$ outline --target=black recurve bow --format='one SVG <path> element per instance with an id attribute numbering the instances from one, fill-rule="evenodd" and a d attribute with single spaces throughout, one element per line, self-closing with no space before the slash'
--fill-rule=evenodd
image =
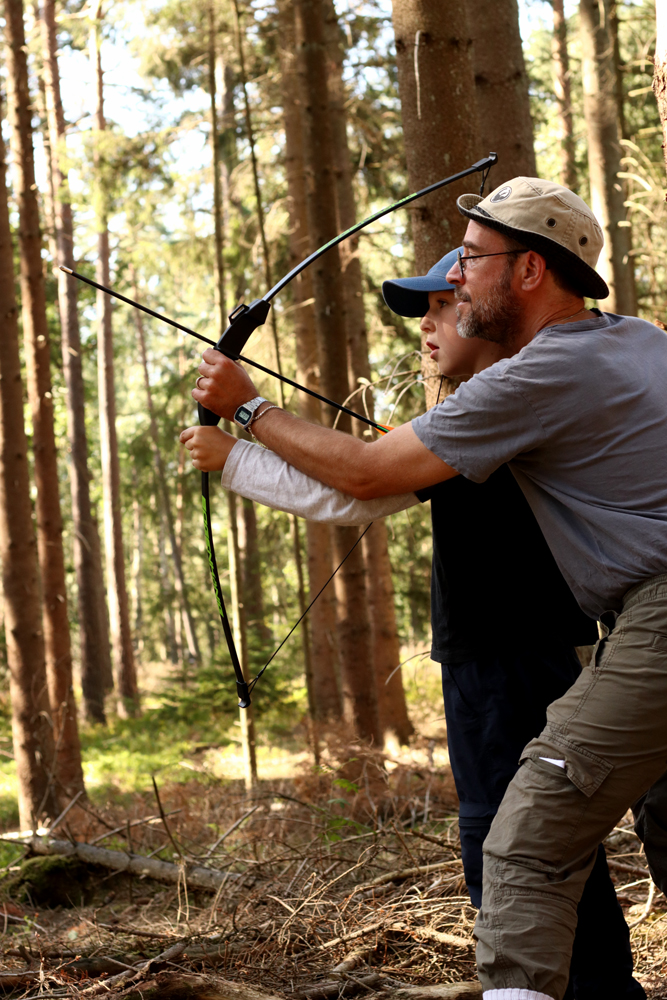
<path id="1" fill-rule="evenodd" d="M 464 170 L 439 181 L 401 199 L 342 232 L 312 253 L 281 278 L 262 298 L 253 300 L 249 305 L 243 303 L 236 307 L 229 316 L 229 324 L 216 343 L 184 325 L 78 273 L 62 264 L 61 270 L 86 283 L 207 344 L 233 360 L 239 360 L 373 427 L 384 434 L 388 428 L 359 413 L 259 364 L 241 353 L 252 333 L 266 321 L 273 299 L 297 276 L 327 251 L 379 219 L 438 189 L 477 172 L 482 171 L 481 196 L 491 167 L 498 161 L 497 153 L 493 152 Z M 303 614 L 292 627 L 253 680 L 246 681 L 239 658 L 225 605 L 217 567 L 211 521 L 209 487 L 209 473 L 203 472 L 201 476 L 201 495 L 205 526 L 206 548 L 214 593 L 235 676 L 240 708 L 247 708 L 251 703 L 251 693 L 256 683 L 363 537 L 362 533 Z M 199 423 L 206 426 L 216 426 L 221 418 L 198 403 Z"/>

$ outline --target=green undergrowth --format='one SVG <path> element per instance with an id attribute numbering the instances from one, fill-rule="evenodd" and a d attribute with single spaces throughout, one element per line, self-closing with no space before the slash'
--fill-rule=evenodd
<path id="1" fill-rule="evenodd" d="M 151 779 L 154 775 L 159 785 L 197 781 L 208 783 L 215 778 L 201 767 L 203 754 L 212 748 L 219 752 L 222 761 L 217 780 L 224 779 L 224 760 L 239 755 L 240 733 L 231 675 L 224 686 L 204 671 L 202 677 L 185 689 L 173 687 L 145 696 L 140 718 L 122 719 L 109 712 L 107 726 L 79 725 L 86 787 L 93 803 L 125 805 L 137 793 L 151 788 Z M 275 710 L 263 692 L 253 699 L 257 709 L 259 758 L 281 751 L 292 752 L 302 749 L 305 731 L 302 725 L 304 695 L 296 687 L 292 693 L 289 713 Z M 0 700 L 0 752 L 0 794 L 0 830 L 9 830 L 18 828 L 17 783 L 15 763 L 12 758 L 11 718 L 8 698 Z M 0 867 L 12 860 L 0 850 Z"/>

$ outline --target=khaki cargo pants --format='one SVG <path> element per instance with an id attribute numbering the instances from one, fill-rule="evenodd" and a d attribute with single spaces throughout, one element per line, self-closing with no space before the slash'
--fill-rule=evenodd
<path id="1" fill-rule="evenodd" d="M 502 1000 L 539 995 L 560 1000 L 566 989 L 580 896 L 595 859 L 597 847 L 627 810 L 667 770 L 667 574 L 635 586 L 628 592 L 612 633 L 598 643 L 593 659 L 568 692 L 548 708 L 546 729 L 522 751 L 522 764 L 507 791 L 484 845 L 483 903 L 476 924 L 478 974 L 488 1000 Z M 542 758 L 564 762 L 563 768 Z"/>

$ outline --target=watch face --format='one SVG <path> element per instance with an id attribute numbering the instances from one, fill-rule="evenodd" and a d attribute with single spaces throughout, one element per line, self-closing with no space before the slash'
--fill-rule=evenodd
<path id="1" fill-rule="evenodd" d="M 235 416 L 236 420 L 244 424 L 248 422 L 252 416 L 252 412 L 242 405 L 237 411 Z"/>

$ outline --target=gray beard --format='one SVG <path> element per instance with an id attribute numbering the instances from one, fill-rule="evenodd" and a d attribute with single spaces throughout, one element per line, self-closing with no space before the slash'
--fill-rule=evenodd
<path id="1" fill-rule="evenodd" d="M 483 298 L 478 298 L 474 307 L 470 304 L 469 312 L 464 316 L 457 317 L 457 333 L 464 338 L 477 338 L 502 345 L 510 345 L 520 331 L 521 309 L 511 291 L 511 272 L 505 271 L 497 288 Z M 471 302 L 465 293 L 458 285 L 455 291 L 455 300 Z"/>

